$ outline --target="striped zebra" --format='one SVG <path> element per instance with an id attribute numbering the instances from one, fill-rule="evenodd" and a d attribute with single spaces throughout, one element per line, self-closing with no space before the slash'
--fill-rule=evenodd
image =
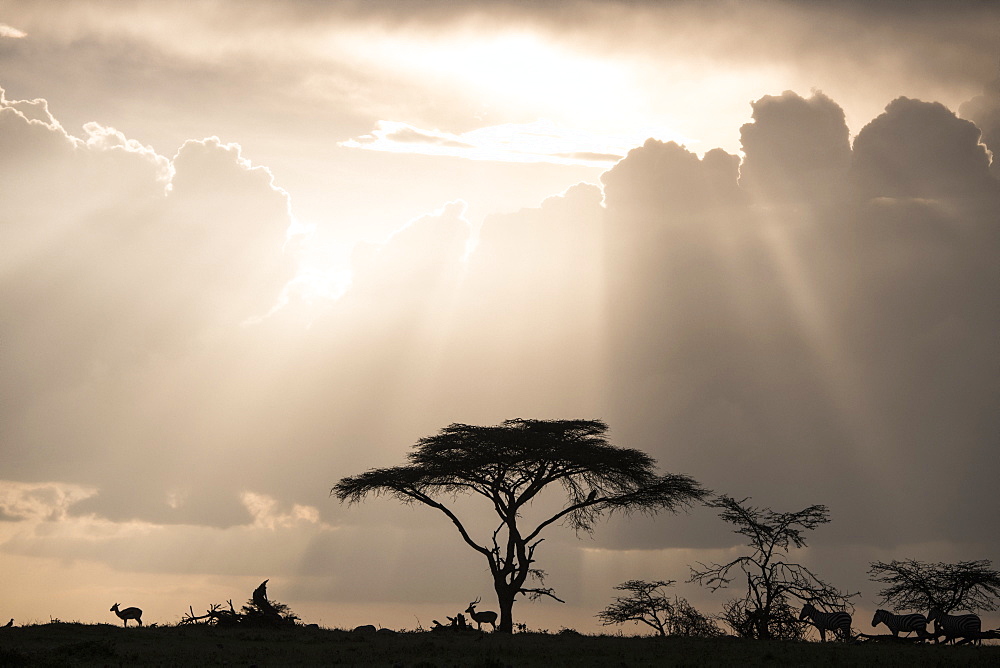
<path id="1" fill-rule="evenodd" d="M 934 621 L 934 635 L 936 642 L 943 634 L 946 643 L 961 638 L 981 644 L 981 618 L 976 614 L 948 615 L 938 608 L 932 608 L 928 615 L 928 621 Z"/>
<path id="2" fill-rule="evenodd" d="M 806 603 L 803 607 L 799 619 L 800 621 L 809 619 L 820 633 L 821 639 L 824 643 L 827 630 L 840 634 L 845 641 L 852 636 L 852 618 L 850 614 L 844 611 L 824 612 L 818 610 L 810 603 Z"/>
<path id="3" fill-rule="evenodd" d="M 928 619 L 923 614 L 917 613 L 898 615 L 892 613 L 886 610 L 880 609 L 876 611 L 872 621 L 872 626 L 876 628 L 879 623 L 884 623 L 891 632 L 893 636 L 898 636 L 901 631 L 908 634 L 915 631 L 918 637 L 923 638 L 929 635 L 926 628 L 928 623 Z"/>

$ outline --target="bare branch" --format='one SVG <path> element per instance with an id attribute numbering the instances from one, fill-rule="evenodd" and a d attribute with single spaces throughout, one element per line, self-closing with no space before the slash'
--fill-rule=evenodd
<path id="1" fill-rule="evenodd" d="M 554 594 L 554 590 L 551 588 L 521 588 L 518 593 L 525 594 L 531 600 L 536 600 L 544 596 L 549 597 L 561 603 L 565 603 L 565 601 Z"/>

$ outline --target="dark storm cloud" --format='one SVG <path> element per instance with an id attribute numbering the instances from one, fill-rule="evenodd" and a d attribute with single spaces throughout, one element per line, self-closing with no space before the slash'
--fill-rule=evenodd
<path id="1" fill-rule="evenodd" d="M 718 211 L 716 202 L 734 202 L 731 182 L 705 180 L 702 164 L 679 148 L 649 142 L 604 176 L 609 225 L 622 235 L 609 269 L 613 277 L 614 407 L 610 419 L 661 459 L 695 475 L 711 487 L 789 508 L 825 502 L 837 513 L 836 540 L 882 544 L 978 540 L 996 502 L 991 436 L 1000 425 L 990 405 L 998 395 L 998 273 L 997 183 L 988 176 L 986 150 L 977 144 L 978 130 L 941 105 L 900 98 L 859 132 L 852 154 L 848 154 L 842 114 L 833 102 L 819 94 L 808 100 L 789 93 L 754 103 L 754 123 L 743 127 L 745 183 L 752 203 Z M 832 188 L 844 179 L 850 158 L 850 190 Z"/>
<path id="2" fill-rule="evenodd" d="M 845 194 L 840 190 L 851 161 L 851 147 L 843 110 L 837 104 L 819 92 L 806 100 L 789 90 L 781 96 L 766 96 L 751 104 L 753 121 L 741 127 L 741 143 L 747 158 L 740 167 L 740 186 L 769 200 L 799 199 L 812 200 Z"/>
<path id="3" fill-rule="evenodd" d="M 854 143 L 854 176 L 858 188 L 869 197 L 922 198 L 981 196 L 995 191 L 996 183 L 989 175 L 990 158 L 985 146 L 979 143 L 981 131 L 972 122 L 959 119 L 942 104 L 899 98 L 888 105 L 885 112 L 862 129 Z"/>
<path id="4" fill-rule="evenodd" d="M 688 221 L 682 214 L 701 215 L 739 203 L 744 198 L 736 183 L 740 159 L 717 148 L 707 152 L 703 158 L 674 142 L 662 142 L 650 138 L 643 147 L 630 152 L 626 158 L 602 176 L 607 198 L 617 199 L 617 205 L 629 211 L 629 215 L 645 218 L 657 218 L 663 225 L 682 224 Z"/>

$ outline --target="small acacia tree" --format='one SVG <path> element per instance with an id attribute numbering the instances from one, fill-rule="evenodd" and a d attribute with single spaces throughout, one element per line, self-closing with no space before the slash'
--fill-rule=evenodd
<path id="1" fill-rule="evenodd" d="M 539 420 L 513 419 L 496 426 L 449 425 L 436 435 L 419 439 L 408 456 L 410 464 L 373 470 L 341 479 L 330 492 L 343 502 L 358 503 L 370 494 L 392 496 L 405 503 L 419 502 L 442 512 L 455 526 L 465 544 L 483 556 L 489 565 L 500 611 L 499 632 L 512 633 L 513 625 L 512 609 L 517 594 L 557 598 L 551 588 L 527 586 L 530 577 L 543 584 L 544 572 L 532 567 L 543 530 L 560 520 L 578 532 L 592 533 L 595 520 L 604 513 L 675 511 L 709 494 L 694 479 L 680 474 L 656 475 L 654 460 L 642 451 L 611 445 L 604 436 L 608 426 L 600 420 Z M 485 498 L 500 520 L 489 541 L 477 540 L 456 513 L 440 499 L 468 493 Z M 545 518 L 524 527 L 522 513 L 543 490 L 551 486 L 560 486 L 565 497 L 562 507 Z"/>
<path id="2" fill-rule="evenodd" d="M 715 637 L 724 634 L 712 619 L 702 614 L 685 599 L 676 597 L 670 598 L 666 595 L 665 589 L 676 581 L 656 581 L 630 580 L 614 587 L 617 591 L 628 592 L 628 596 L 618 597 L 603 610 L 596 615 L 605 626 L 630 622 L 647 624 L 662 636 L 673 635 L 691 637 Z"/>
<path id="3" fill-rule="evenodd" d="M 909 559 L 887 562 L 873 562 L 869 570 L 870 580 L 888 585 L 878 592 L 882 603 L 888 603 L 897 609 L 926 611 L 936 607 L 946 614 L 956 610 L 993 611 L 998 609 L 1000 601 L 1000 571 L 991 568 L 990 560 L 967 561 L 956 563 L 928 563 Z"/>
<path id="4" fill-rule="evenodd" d="M 794 609 L 789 602 L 788 597 L 780 597 L 773 601 L 769 610 L 765 611 L 757 607 L 753 599 L 746 598 L 730 600 L 724 603 L 720 619 L 730 626 L 736 636 L 744 638 L 759 638 L 763 632 L 772 639 L 783 640 L 804 640 L 808 628 L 805 623 L 799 620 L 799 610 Z M 761 628 L 766 616 L 766 629 Z"/>
<path id="5" fill-rule="evenodd" d="M 738 500 L 722 495 L 706 504 L 720 509 L 719 517 L 736 527 L 733 531 L 746 537 L 751 551 L 749 555 L 741 556 L 725 564 L 698 564 L 699 568 L 692 568 L 690 581 L 699 583 L 715 591 L 728 585 L 739 575 L 746 580 L 747 592 L 743 598 L 730 601 L 724 607 L 723 617 L 738 636 L 762 639 L 789 639 L 802 637 L 803 629 L 790 605 L 793 598 L 834 609 L 851 607 L 850 598 L 858 594 L 846 594 L 821 580 L 805 566 L 786 560 L 790 549 L 806 546 L 803 533 L 829 521 L 827 507 L 815 504 L 800 511 L 781 513 L 748 505 L 748 499 Z"/>

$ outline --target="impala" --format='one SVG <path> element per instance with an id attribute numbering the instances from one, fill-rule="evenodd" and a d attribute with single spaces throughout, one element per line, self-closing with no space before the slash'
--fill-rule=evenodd
<path id="1" fill-rule="evenodd" d="M 493 611 L 489 611 L 475 612 L 475 606 L 481 601 L 481 597 L 477 597 L 475 601 L 471 602 L 465 612 L 469 613 L 473 621 L 477 622 L 477 627 L 480 631 L 482 623 L 489 623 L 495 632 L 496 626 L 497 613 Z"/>

